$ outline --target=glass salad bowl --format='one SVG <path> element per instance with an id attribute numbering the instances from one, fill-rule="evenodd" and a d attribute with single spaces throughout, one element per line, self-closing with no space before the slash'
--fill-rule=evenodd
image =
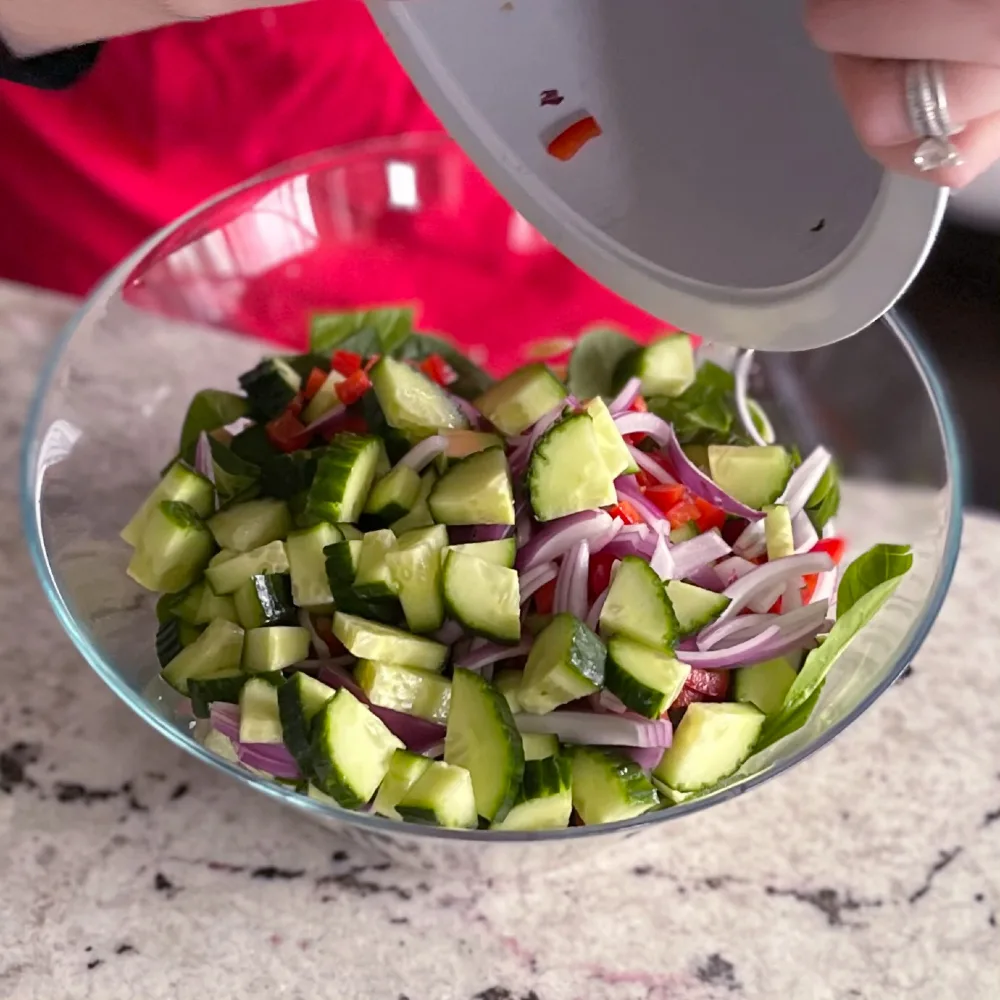
<path id="1" fill-rule="evenodd" d="M 156 596 L 140 589 L 124 572 L 131 552 L 118 535 L 172 456 L 190 397 L 206 386 L 227 389 L 264 354 L 304 350 L 311 313 L 401 302 L 418 303 L 422 330 L 442 331 L 496 375 L 535 355 L 564 350 L 566 341 L 588 326 L 612 322 L 644 338 L 663 326 L 590 281 L 495 194 L 454 144 L 444 137 L 421 134 L 316 154 L 280 167 L 201 206 L 148 241 L 99 285 L 60 336 L 44 371 L 26 425 L 21 476 L 24 523 L 35 566 L 60 621 L 95 672 L 148 724 L 193 755 L 286 806 L 419 866 L 487 872 L 576 861 L 609 843 L 709 808 L 778 775 L 825 745 L 869 708 L 908 665 L 939 612 L 957 557 L 961 520 L 961 465 L 954 421 L 932 364 L 904 320 L 894 315 L 848 341 L 806 354 L 757 356 L 751 389 L 768 414 L 780 441 L 797 444 L 804 454 L 821 442 L 835 454 L 844 476 L 838 530 L 855 553 L 880 540 L 911 545 L 915 563 L 890 601 L 837 661 L 808 724 L 755 756 L 711 794 L 620 823 L 533 833 L 443 830 L 392 822 L 374 814 L 342 810 L 217 757 L 203 746 L 189 708 L 160 681 L 154 646 Z"/>

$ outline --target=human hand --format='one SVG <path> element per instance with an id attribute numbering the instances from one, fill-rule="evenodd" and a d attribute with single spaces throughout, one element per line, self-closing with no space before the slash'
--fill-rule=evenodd
<path id="1" fill-rule="evenodd" d="M 950 187 L 962 187 L 1000 159 L 1000 0 L 807 0 L 806 27 L 816 46 L 832 55 L 834 78 L 860 140 L 873 157 L 895 172 L 923 177 Z M 923 172 L 914 163 L 914 155 L 920 143 L 907 109 L 907 63 L 918 59 L 939 61 L 951 122 L 960 132 L 951 138 L 963 161 L 960 165 Z"/>

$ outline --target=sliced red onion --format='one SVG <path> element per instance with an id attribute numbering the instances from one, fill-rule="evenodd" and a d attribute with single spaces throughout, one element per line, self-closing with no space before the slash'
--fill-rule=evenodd
<path id="1" fill-rule="evenodd" d="M 817 446 L 792 474 L 778 502 L 788 507 L 789 513 L 793 518 L 802 511 L 824 475 L 832 460 L 830 452 L 822 446 Z"/>
<path id="2" fill-rule="evenodd" d="M 628 714 L 630 710 L 619 698 L 610 691 L 606 689 L 602 689 L 594 698 L 596 702 L 596 708 L 597 710 L 619 715 Z"/>
<path id="3" fill-rule="evenodd" d="M 837 571 L 835 569 L 819 575 L 815 589 L 810 601 L 810 605 L 823 603 L 824 606 L 828 605 L 835 592 L 837 584 Z"/>
<path id="4" fill-rule="evenodd" d="M 464 636 L 464 631 L 461 625 L 457 622 L 453 620 L 446 620 L 441 628 L 431 634 L 431 638 L 444 645 L 451 646 Z"/>
<path id="5" fill-rule="evenodd" d="M 656 461 L 648 454 L 633 445 L 627 444 L 629 452 L 636 464 L 654 479 L 663 484 L 674 484 L 678 481 L 672 476 Z"/>
<path id="6" fill-rule="evenodd" d="M 590 555 L 592 556 L 600 552 L 617 537 L 619 533 L 625 526 L 621 520 L 617 516 L 613 518 L 607 530 L 604 534 L 599 536 L 589 543 Z"/>
<path id="7" fill-rule="evenodd" d="M 802 578 L 795 578 L 787 584 L 781 596 L 781 611 L 783 615 L 798 610 L 803 606 L 802 597 Z"/>
<path id="8" fill-rule="evenodd" d="M 565 610 L 582 622 L 586 618 L 588 611 L 588 585 L 590 554 L 588 542 L 584 541 L 577 544 L 564 559 L 564 563 L 570 563 L 570 571 L 566 585 L 565 598 Z"/>
<path id="9" fill-rule="evenodd" d="M 766 446 L 768 443 L 758 430 L 750 409 L 747 390 L 749 375 L 755 354 L 754 350 L 750 349 L 743 352 L 739 358 L 734 369 L 735 391 L 735 401 L 738 414 L 748 436 L 759 446 Z"/>
<path id="10" fill-rule="evenodd" d="M 337 403 L 310 424 L 306 426 L 306 432 L 313 433 L 335 429 L 343 420 L 347 411 L 347 407 L 341 403 Z"/>
<path id="11" fill-rule="evenodd" d="M 793 543 L 796 553 L 806 552 L 811 550 L 819 540 L 819 535 L 805 511 L 801 511 L 792 518 Z"/>
<path id="12" fill-rule="evenodd" d="M 421 472 L 433 461 L 447 449 L 448 441 L 444 435 L 434 435 L 425 439 L 416 445 L 399 461 L 399 465 L 406 466 L 417 472 Z"/>
<path id="13" fill-rule="evenodd" d="M 632 376 L 625 384 L 609 405 L 608 408 L 612 415 L 616 416 L 629 410 L 641 391 L 641 381 L 640 377 Z"/>
<path id="14" fill-rule="evenodd" d="M 755 569 L 755 564 L 740 556 L 732 556 L 719 562 L 714 566 L 714 570 L 725 589 Z"/>
<path id="15" fill-rule="evenodd" d="M 455 665 L 470 670 L 481 670 L 488 665 L 528 655 L 533 641 L 530 636 L 524 636 L 517 646 L 506 646 L 485 640 L 474 643 L 468 653 L 455 660 Z"/>
<path id="16" fill-rule="evenodd" d="M 726 588 L 724 595 L 730 598 L 730 603 L 724 610 L 717 621 L 718 625 L 733 617 L 745 608 L 751 600 L 758 599 L 778 585 L 782 591 L 789 581 L 809 573 L 825 572 L 834 566 L 830 557 L 826 552 L 813 552 L 781 558 L 756 567 Z"/>
<path id="17" fill-rule="evenodd" d="M 612 555 L 618 558 L 633 556 L 649 561 L 653 554 L 659 536 L 654 532 L 644 539 L 637 535 L 626 535 L 621 531 L 617 537 L 601 549 L 603 555 Z"/>
<path id="18" fill-rule="evenodd" d="M 601 613 L 608 596 L 610 589 L 610 584 L 595 600 L 586 616 L 585 623 L 593 632 L 597 632 Z"/>
<path id="19" fill-rule="evenodd" d="M 456 394 L 450 392 L 446 394 L 455 407 L 459 410 L 468 421 L 472 428 L 480 428 L 484 423 L 484 419 L 481 413 L 471 402 Z"/>
<path id="20" fill-rule="evenodd" d="M 215 485 L 215 472 L 210 443 L 207 433 L 202 430 L 197 439 L 194 457 L 194 470 Z"/>
<path id="21" fill-rule="evenodd" d="M 671 552 L 674 565 L 674 579 L 684 579 L 728 554 L 732 551 L 716 528 L 673 546 Z"/>
<path id="22" fill-rule="evenodd" d="M 538 419 L 529 432 L 527 440 L 523 443 L 511 454 L 509 462 L 512 472 L 518 476 L 526 467 L 535 444 L 544 434 L 561 416 L 570 400 L 568 396 Z"/>
<path id="23" fill-rule="evenodd" d="M 663 756 L 664 747 L 633 747 L 623 746 L 613 748 L 636 763 L 641 768 L 645 771 L 650 771 L 658 765 Z"/>
<path id="24" fill-rule="evenodd" d="M 454 545 L 501 540 L 510 537 L 514 532 L 514 527 L 509 525 L 467 525 L 463 526 L 449 526 L 447 530 L 450 544 Z"/>
<path id="25" fill-rule="evenodd" d="M 781 640 L 781 629 L 776 625 L 772 625 L 761 632 L 742 642 L 724 649 L 705 651 L 674 651 L 677 659 L 694 667 L 710 670 L 740 667 L 772 658 L 775 654 L 769 652 L 764 656 L 762 651 L 769 650 Z"/>
<path id="26" fill-rule="evenodd" d="M 237 755 L 242 764 L 267 773 L 275 777 L 294 780 L 300 778 L 301 774 L 295 759 L 283 744 L 258 744 L 234 742 Z"/>
<path id="27" fill-rule="evenodd" d="M 611 525 L 612 518 L 605 510 L 592 510 L 574 514 L 546 523 L 517 554 L 517 567 L 521 573 L 540 564 L 559 558 L 580 541 L 589 542 L 605 533 Z"/>
<path id="28" fill-rule="evenodd" d="M 534 531 L 534 525 L 529 503 L 527 498 L 520 498 L 515 505 L 515 530 L 516 546 L 519 550 L 524 547 L 530 539 Z"/>
<path id="29" fill-rule="evenodd" d="M 671 466 L 675 469 L 679 481 L 700 497 L 721 508 L 728 514 L 757 522 L 766 515 L 743 504 L 722 490 L 690 460 L 672 434 L 666 447 Z"/>
<path id="30" fill-rule="evenodd" d="M 713 623 L 698 633 L 696 645 L 699 651 L 706 651 L 716 648 L 726 648 L 758 635 L 766 629 L 778 624 L 778 614 L 749 614 L 740 615 L 718 626 Z"/>
<path id="31" fill-rule="evenodd" d="M 444 739 L 445 729 L 441 725 L 380 706 L 371 704 L 363 690 L 345 669 L 327 664 L 319 671 L 319 680 L 335 689 L 345 688 L 361 701 L 410 749 L 418 753 Z"/>
<path id="32" fill-rule="evenodd" d="M 614 484 L 618 496 L 627 499 L 649 526 L 655 529 L 662 524 L 667 523 L 661 511 L 647 499 L 635 482 L 634 477 L 627 476 L 616 479 Z"/>
<path id="33" fill-rule="evenodd" d="M 557 577 L 559 569 L 555 562 L 542 564 L 522 573 L 519 578 L 520 604 L 525 604 L 534 593 Z"/>
<path id="34" fill-rule="evenodd" d="M 766 554 L 766 538 L 764 521 L 749 523 L 733 544 L 733 550 L 746 559 L 755 559 Z"/>
<path id="35" fill-rule="evenodd" d="M 321 658 L 326 659 L 330 657 L 331 653 L 328 645 L 319 634 L 315 627 L 310 614 L 306 609 L 299 609 L 298 616 L 299 625 L 309 630 L 311 644 L 317 655 Z"/>
<path id="36" fill-rule="evenodd" d="M 705 565 L 687 574 L 684 579 L 696 586 L 716 593 L 720 592 L 724 589 L 724 585 L 714 567 L 710 565 Z M 676 565 L 676 547 L 675 545 L 674 556 Z"/>
<path id="37" fill-rule="evenodd" d="M 589 745 L 644 747 L 668 747 L 672 739 L 672 726 L 667 719 L 650 720 L 610 714 L 570 711 L 557 711 L 544 715 L 519 714 L 514 718 L 519 731 L 526 733 L 545 733 L 556 735 L 561 742 Z"/>
<path id="38" fill-rule="evenodd" d="M 675 563 L 666 539 L 666 533 L 662 528 L 656 532 L 657 537 L 652 555 L 648 564 L 660 578 L 665 581 L 676 577 Z"/>
<path id="39" fill-rule="evenodd" d="M 652 438 L 662 446 L 667 446 L 674 437 L 672 429 L 667 421 L 653 413 L 647 412 L 628 412 L 615 417 L 614 421 L 619 431 L 623 436 L 627 434 L 645 434 Z"/>
<path id="40" fill-rule="evenodd" d="M 209 706 L 210 714 L 210 719 L 212 727 L 234 742 L 239 742 L 239 731 L 240 713 L 237 705 L 219 702 L 214 702 Z"/>
<path id="41" fill-rule="evenodd" d="M 429 747 L 422 752 L 422 756 L 423 756 L 433 759 L 443 759 L 445 748 L 444 740 Z"/>

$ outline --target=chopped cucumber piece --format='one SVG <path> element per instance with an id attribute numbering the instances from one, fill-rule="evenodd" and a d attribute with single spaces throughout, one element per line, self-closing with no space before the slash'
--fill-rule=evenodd
<path id="1" fill-rule="evenodd" d="M 337 391 L 337 387 L 346 377 L 336 370 L 331 370 L 304 410 L 301 418 L 303 423 L 308 426 L 341 403 Z"/>
<path id="2" fill-rule="evenodd" d="M 769 508 L 765 520 L 765 533 L 767 557 L 769 561 L 787 557 L 795 554 L 795 546 L 793 534 L 791 517 L 787 506 L 779 505 Z"/>
<path id="3" fill-rule="evenodd" d="M 310 755 L 319 788 L 346 808 L 356 808 L 370 801 L 385 776 L 394 751 L 404 748 L 402 742 L 363 704 L 346 689 L 341 689 L 320 711 L 315 719 Z"/>
<path id="4" fill-rule="evenodd" d="M 248 675 L 241 671 L 201 678 L 193 677 L 188 680 L 187 693 L 192 705 L 192 711 L 196 718 L 210 718 L 210 704 L 217 702 L 238 704 L 242 689 L 248 679 Z"/>
<path id="5" fill-rule="evenodd" d="M 396 548 L 386 555 L 386 562 L 397 590 L 408 628 L 415 633 L 431 632 L 441 627 L 444 620 L 444 607 L 441 585 L 442 566 L 441 553 L 447 545 L 448 538 L 445 526 L 436 526 L 411 530 L 399 537 Z"/>
<path id="6" fill-rule="evenodd" d="M 662 582 L 654 570 L 642 558 L 627 556 L 621 560 L 600 616 L 600 631 L 606 635 L 622 635 L 660 650 L 670 651 L 679 632 L 678 623 Z"/>
<path id="7" fill-rule="evenodd" d="M 540 760 L 558 755 L 560 749 L 558 739 L 555 735 L 546 733 L 522 733 L 522 740 L 526 762 Z"/>
<path id="8" fill-rule="evenodd" d="M 512 526 L 515 522 L 513 497 L 508 464 L 503 449 L 491 448 L 472 455 L 455 463 L 434 485 L 428 497 L 428 505 L 434 520 L 442 524 L 457 525 L 499 524 Z"/>
<path id="9" fill-rule="evenodd" d="M 378 531 L 368 532 L 363 536 L 358 558 L 357 569 L 352 588 L 357 595 L 363 598 L 378 599 L 394 597 L 398 589 L 386 560 L 387 554 L 396 548 L 396 537 L 390 529 L 383 529 Z"/>
<path id="10" fill-rule="evenodd" d="M 165 594 L 161 596 L 156 605 L 157 619 L 161 622 L 176 618 L 194 625 L 201 606 L 202 595 L 206 585 L 202 580 L 185 590 L 174 594 Z M 209 565 L 213 564 L 210 559 Z"/>
<path id="11" fill-rule="evenodd" d="M 513 569 L 515 564 L 517 548 L 517 543 L 514 537 L 492 541 L 454 545 L 450 547 L 450 551 L 477 558 L 493 564 Z"/>
<path id="12" fill-rule="evenodd" d="M 380 785 L 372 807 L 374 812 L 387 818 L 398 820 L 402 819 L 397 809 L 398 804 L 409 789 L 427 769 L 431 763 L 431 759 L 401 748 L 394 752 L 390 761 L 388 772 Z"/>
<path id="13" fill-rule="evenodd" d="M 363 537 L 363 532 L 355 526 L 345 522 L 343 522 L 336 525 L 342 535 L 344 540 L 351 541 L 361 541 Z"/>
<path id="14" fill-rule="evenodd" d="M 444 433 L 447 443 L 444 453 L 445 459 L 457 460 L 492 447 L 504 447 L 504 440 L 495 434 L 466 430 L 445 431 Z"/>
<path id="15" fill-rule="evenodd" d="M 395 664 L 381 663 L 370 660 L 363 660 L 358 663 L 355 673 L 356 679 L 372 704 L 442 724 L 447 723 L 451 694 L 451 683 L 434 672 Z"/>
<path id="16" fill-rule="evenodd" d="M 547 627 L 537 636 L 528 657 L 517 697 L 524 711 L 534 714 L 545 714 L 566 703 L 597 692 L 604 683 L 605 675 L 606 649 L 599 638 L 581 621 L 567 612 L 555 616 Z"/>
<path id="17" fill-rule="evenodd" d="M 241 668 L 248 673 L 262 673 L 282 670 L 308 658 L 311 640 L 309 630 L 298 626 L 269 626 L 249 629 L 245 634 Z"/>
<path id="18" fill-rule="evenodd" d="M 221 758 L 233 764 L 239 764 L 239 758 L 234 744 L 231 739 L 215 729 L 209 729 L 202 741 L 204 747 Z"/>
<path id="19" fill-rule="evenodd" d="M 214 592 L 221 595 L 235 593 L 246 581 L 257 575 L 283 574 L 288 572 L 289 564 L 284 542 L 275 541 L 254 550 L 236 555 L 214 565 L 209 565 L 205 572 L 206 579 Z"/>
<path id="20" fill-rule="evenodd" d="M 240 552 L 245 552 L 286 537 L 292 526 L 291 516 L 286 504 L 280 500 L 267 498 L 254 500 L 235 505 L 214 515 L 208 522 L 208 526 L 220 548 Z"/>
<path id="21" fill-rule="evenodd" d="M 613 479 L 625 474 L 632 474 L 639 471 L 639 467 L 632 457 L 624 440 L 603 400 L 597 395 L 586 406 L 586 412 L 591 417 L 599 451 Z"/>
<path id="22" fill-rule="evenodd" d="M 233 598 L 226 596 L 217 596 L 207 584 L 201 583 L 197 585 L 200 596 L 192 624 L 206 625 L 218 618 L 241 624 Z"/>
<path id="23" fill-rule="evenodd" d="M 337 611 L 334 617 L 332 629 L 334 634 L 350 653 L 359 659 L 368 659 L 438 672 L 442 670 L 448 655 L 448 647 L 432 640 L 416 636 L 399 629 Z"/>
<path id="24" fill-rule="evenodd" d="M 567 395 L 566 389 L 545 364 L 538 363 L 523 366 L 489 389 L 474 401 L 476 408 L 496 427 L 505 435 L 519 435 L 561 402 Z"/>
<path id="25" fill-rule="evenodd" d="M 383 447 L 379 438 L 343 433 L 334 438 L 319 460 L 306 502 L 305 514 L 318 521 L 341 522 L 354 522 L 358 520 L 376 475 L 376 468 Z"/>
<path id="26" fill-rule="evenodd" d="M 455 668 L 452 686 L 452 694 L 445 741 L 445 761 L 465 768 L 471 775 L 477 813 L 490 821 L 501 820 L 513 805 L 523 777 L 524 757 L 522 741 L 505 698 L 482 677 L 468 670 Z"/>
<path id="27" fill-rule="evenodd" d="M 359 568 L 362 542 L 353 540 L 335 543 L 325 548 L 327 578 L 335 606 L 341 611 L 367 618 L 392 623 L 399 620 L 399 605 L 395 598 L 367 600 L 356 593 L 353 586 Z"/>
<path id="28" fill-rule="evenodd" d="M 572 765 L 569 756 L 547 754 L 543 757 L 526 760 L 522 786 L 513 807 L 502 820 L 493 824 L 492 829 L 522 831 L 562 829 L 568 826 L 573 807 L 572 784 Z"/>
<path id="29" fill-rule="evenodd" d="M 505 698 L 513 715 L 517 715 L 523 711 L 519 696 L 521 686 L 523 678 L 523 670 L 503 669 L 497 672 L 493 679 L 493 685 Z"/>
<path id="30" fill-rule="evenodd" d="M 671 544 L 679 544 L 680 542 L 687 541 L 697 536 L 699 533 L 698 529 L 694 521 L 688 521 L 679 527 L 671 530 L 669 537 Z"/>
<path id="31" fill-rule="evenodd" d="M 775 714 L 782 708 L 785 698 L 798 673 L 789 658 L 781 657 L 736 670 L 733 679 L 733 697 L 738 702 L 752 704 L 767 716 Z"/>
<path id="32" fill-rule="evenodd" d="M 421 482 L 420 475 L 413 469 L 404 465 L 398 465 L 374 484 L 363 510 L 384 523 L 391 523 L 399 520 L 409 513 L 417 501 L 420 492 Z"/>
<path id="33" fill-rule="evenodd" d="M 447 614 L 463 625 L 468 630 L 496 641 L 516 644 L 521 638 L 520 614 L 519 581 L 517 571 L 450 550 L 445 559 L 443 574 L 443 591 Z"/>
<path id="34" fill-rule="evenodd" d="M 721 594 L 710 591 L 682 581 L 670 580 L 665 585 L 666 593 L 676 617 L 680 635 L 685 636 L 696 632 L 720 616 L 731 600 Z"/>
<path id="35" fill-rule="evenodd" d="M 464 767 L 451 765 L 441 761 L 433 761 L 404 793 L 396 808 L 400 817 L 411 822 L 460 829 L 474 829 L 478 826 L 477 803 L 471 775 Z"/>
<path id="36" fill-rule="evenodd" d="M 150 514 L 162 501 L 171 500 L 185 503 L 193 508 L 200 518 L 208 517 L 214 509 L 214 487 L 209 480 L 180 463 L 175 461 L 168 469 L 161 480 L 136 513 L 121 532 L 120 537 L 134 548 L 138 543 Z"/>
<path id="37" fill-rule="evenodd" d="M 155 641 L 155 648 L 159 664 L 162 668 L 167 666 L 176 656 L 180 654 L 184 647 L 180 637 L 180 628 L 182 623 L 177 618 L 171 618 L 166 621 L 160 623 L 157 630 Z"/>
<path id="38" fill-rule="evenodd" d="M 251 412 L 255 418 L 262 422 L 271 421 L 287 408 L 301 388 L 302 377 L 283 359 L 274 357 L 264 359 L 255 367 L 239 377 L 239 383 L 248 398 Z"/>
<path id="39" fill-rule="evenodd" d="M 278 690 L 278 705 L 284 743 L 292 754 L 303 774 L 312 776 L 313 771 L 311 755 L 310 735 L 312 723 L 317 714 L 336 694 L 336 690 L 300 671 L 293 674 Z"/>
<path id="40" fill-rule="evenodd" d="M 532 450 L 527 477 L 531 506 L 538 521 L 548 521 L 571 514 L 617 503 L 614 478 L 610 473 L 601 452 L 593 421 L 587 413 L 572 415 L 558 422 L 541 437 Z"/>
<path id="41" fill-rule="evenodd" d="M 680 395 L 695 382 L 696 372 L 692 341 L 686 333 L 668 335 L 644 348 L 640 348 L 626 355 L 615 369 L 615 380 L 617 384 L 622 384 L 633 376 L 638 376 L 642 383 L 642 393 L 647 396 L 660 396 L 675 397 Z"/>
<path id="42" fill-rule="evenodd" d="M 201 576 L 215 548 L 211 534 L 192 506 L 178 501 L 162 501 L 149 513 L 127 570 L 129 576 L 146 589 L 168 593 L 176 593 L 192 585 Z"/>
<path id="43" fill-rule="evenodd" d="M 390 526 L 396 535 L 400 536 L 409 531 L 416 529 L 433 525 L 434 521 L 428 503 L 428 499 L 431 491 L 438 478 L 437 472 L 432 469 L 427 469 L 421 478 L 421 484 L 417 498 L 408 514 L 394 522 Z"/>
<path id="44" fill-rule="evenodd" d="M 682 792 L 696 792 L 712 786 L 735 772 L 751 754 L 766 716 L 753 705 L 746 704 L 701 702 L 689 705 L 674 734 L 673 741 L 653 773 L 668 786 Z"/>
<path id="45" fill-rule="evenodd" d="M 707 451 L 709 470 L 712 479 L 720 488 L 742 503 L 754 509 L 760 509 L 776 500 L 784 490 L 792 471 L 791 457 L 784 447 L 776 446 L 709 445 Z"/>
<path id="46" fill-rule="evenodd" d="M 414 439 L 425 438 L 443 429 L 459 429 L 468 427 L 467 420 L 445 391 L 417 370 L 402 362 L 389 357 L 384 357 L 371 369 L 370 376 L 374 392 L 388 424 Z"/>
<path id="47" fill-rule="evenodd" d="M 262 678 L 249 678 L 242 687 L 239 698 L 240 718 L 239 738 L 241 743 L 254 743 L 279 744 L 283 743 L 283 734 L 278 705 L 278 688 L 271 682 Z"/>
<path id="48" fill-rule="evenodd" d="M 245 630 L 277 625 L 291 625 L 297 623 L 298 615 L 292 599 L 290 579 L 287 574 L 258 574 L 251 577 L 235 591 L 232 598 L 239 622 Z M 206 587 L 206 591 L 211 593 L 211 588 Z"/>
<path id="49" fill-rule="evenodd" d="M 615 636 L 609 641 L 606 668 L 606 687 L 631 710 L 649 719 L 655 719 L 663 715 L 681 692 L 690 673 L 690 667 L 674 658 L 623 636 Z"/>
<path id="50" fill-rule="evenodd" d="M 285 541 L 285 545 L 290 568 L 292 597 L 298 607 L 317 607 L 331 603 L 333 598 L 326 572 L 325 548 L 339 541 L 344 537 L 341 529 L 331 524 L 324 522 L 310 528 L 290 533 Z"/>
<path id="51" fill-rule="evenodd" d="M 645 813 L 659 804 L 659 797 L 649 778 L 639 765 L 615 752 L 577 745 L 569 752 L 572 765 L 572 795 L 574 808 L 586 825 L 609 823 L 629 819 Z"/>

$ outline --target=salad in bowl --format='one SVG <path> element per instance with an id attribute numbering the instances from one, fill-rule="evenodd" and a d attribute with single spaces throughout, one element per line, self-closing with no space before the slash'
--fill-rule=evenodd
<path id="1" fill-rule="evenodd" d="M 407 309 L 376 309 L 314 316 L 307 353 L 265 357 L 231 389 L 206 388 L 190 402 L 175 457 L 121 534 L 133 551 L 127 572 L 139 585 L 159 594 L 155 645 L 163 681 L 189 701 L 206 746 L 228 760 L 340 807 L 442 828 L 529 831 L 618 822 L 714 792 L 758 753 L 806 723 L 835 661 L 891 595 L 913 562 L 907 546 L 877 545 L 843 568 L 845 542 L 835 531 L 839 486 L 836 463 L 824 447 L 802 456 L 792 442 L 776 442 L 767 416 L 746 392 L 753 352 L 742 354 L 732 371 L 701 357 L 694 338 L 674 331 L 643 345 L 616 330 L 591 330 L 571 344 L 540 347 L 538 357 L 497 382 L 445 338 L 417 332 Z"/>

